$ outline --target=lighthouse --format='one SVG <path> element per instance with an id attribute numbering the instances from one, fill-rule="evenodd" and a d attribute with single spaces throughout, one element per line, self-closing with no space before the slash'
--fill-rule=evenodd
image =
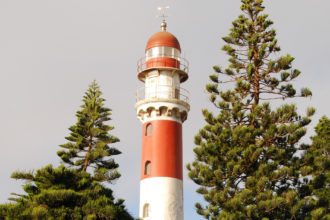
<path id="1" fill-rule="evenodd" d="M 144 87 L 138 90 L 137 95 L 137 101 L 135 106 L 138 118 L 142 123 L 142 148 L 140 192 L 139 218 L 146 220 L 183 220 L 183 194 L 182 165 L 182 124 L 186 119 L 190 108 L 189 103 L 188 91 L 181 87 L 181 83 L 185 82 L 188 78 L 188 63 L 185 59 L 181 57 L 181 49 L 179 41 L 174 35 L 167 31 L 167 24 L 164 19 L 161 25 L 161 30 L 150 37 L 145 48 L 145 56 L 138 61 L 138 79 L 144 83 Z"/>

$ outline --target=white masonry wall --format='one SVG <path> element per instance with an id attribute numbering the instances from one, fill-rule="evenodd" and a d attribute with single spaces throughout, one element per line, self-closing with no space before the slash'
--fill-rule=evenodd
<path id="1" fill-rule="evenodd" d="M 145 97 L 146 99 L 151 98 L 166 98 L 170 99 L 179 98 L 178 95 L 179 94 L 180 82 L 179 75 L 168 70 L 155 70 L 150 72 L 146 78 L 145 83 Z"/>
<path id="2" fill-rule="evenodd" d="M 141 219 L 146 220 L 183 220 L 183 184 L 181 180 L 175 178 L 163 177 L 152 177 L 141 180 L 140 185 L 140 211 L 139 215 Z M 147 204 L 148 208 L 144 208 Z"/>

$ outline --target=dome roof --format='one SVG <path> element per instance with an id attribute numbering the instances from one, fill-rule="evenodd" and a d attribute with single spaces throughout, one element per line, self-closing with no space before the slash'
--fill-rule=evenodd
<path id="1" fill-rule="evenodd" d="M 168 32 L 164 31 L 160 31 L 152 35 L 149 39 L 146 46 L 146 50 L 150 49 L 150 48 L 163 46 L 172 47 L 177 49 L 181 52 L 180 44 L 177 38 L 172 34 Z"/>

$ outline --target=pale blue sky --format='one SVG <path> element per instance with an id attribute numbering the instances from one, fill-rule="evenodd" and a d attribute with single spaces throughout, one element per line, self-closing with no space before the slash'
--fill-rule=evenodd
<path id="1" fill-rule="evenodd" d="M 220 38 L 227 34 L 232 21 L 239 15 L 240 0 L 195 1 L 185 0 L 152 1 L 148 0 L 132 1 L 94 0 L 0 0 L 0 98 L 1 102 L 0 115 L 0 150 L 0 202 L 5 202 L 11 192 L 21 192 L 21 182 L 10 179 L 10 174 L 17 169 L 26 170 L 33 170 L 50 163 L 57 165 L 60 161 L 56 155 L 59 144 L 65 143 L 64 137 L 70 132 L 66 129 L 76 121 L 75 113 L 78 109 L 83 95 L 89 84 L 96 79 L 100 85 L 109 106 L 113 109 L 114 134 L 122 140 L 117 146 L 124 153 L 117 157 L 122 175 L 114 187 L 115 196 L 125 198 L 128 209 L 136 216 L 138 212 L 141 135 L 140 123 L 136 118 L 134 106 L 135 101 L 134 92 L 143 85 L 136 79 L 136 62 L 143 55 L 146 42 L 153 33 L 159 30 L 160 19 L 155 18 L 157 6 L 169 5 L 168 30 L 177 36 L 185 56 L 190 62 L 190 79 L 182 86 L 190 91 L 191 111 L 184 125 L 184 164 L 193 161 L 193 137 L 204 123 L 201 114 L 201 108 L 210 107 L 207 95 L 204 88 L 212 71 L 212 65 L 226 65 L 227 56 L 220 50 L 224 43 Z M 296 58 L 294 66 L 302 71 L 302 75 L 296 82 L 297 87 L 309 86 L 314 92 L 313 99 L 296 99 L 296 103 L 302 113 L 307 106 L 316 106 L 317 112 L 313 124 L 323 115 L 329 115 L 330 109 L 329 99 L 330 93 L 329 55 L 330 45 L 330 0 L 282 0 L 266 1 L 266 11 L 275 23 L 273 27 L 277 29 L 279 43 L 284 54 L 289 53 Z M 196 187 L 185 175 L 184 183 L 185 203 L 185 219 L 202 219 L 195 213 L 194 203 L 202 199 L 194 192 Z"/>

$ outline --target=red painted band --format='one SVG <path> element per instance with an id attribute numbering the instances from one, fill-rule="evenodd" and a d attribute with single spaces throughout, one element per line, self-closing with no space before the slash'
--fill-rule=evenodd
<path id="1" fill-rule="evenodd" d="M 182 179 L 182 127 L 181 123 L 173 121 L 167 120 L 158 120 L 143 124 L 142 129 L 142 154 L 141 179 L 152 177 L 171 177 L 183 180 Z M 147 129 L 151 124 L 151 128 Z"/>
<path id="2" fill-rule="evenodd" d="M 147 61 L 146 62 L 146 67 L 149 68 L 159 68 L 163 67 L 180 68 L 180 61 L 176 59 L 168 57 L 155 57 L 157 58 L 152 58 Z"/>

